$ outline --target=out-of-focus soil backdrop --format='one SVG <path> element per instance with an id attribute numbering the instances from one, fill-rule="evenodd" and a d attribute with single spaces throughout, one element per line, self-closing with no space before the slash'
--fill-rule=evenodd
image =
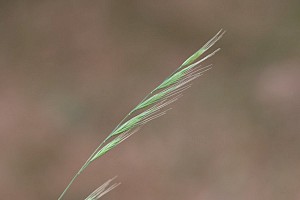
<path id="1" fill-rule="evenodd" d="M 154 1 L 145 0 L 125 1 L 108 0 L 94 1 L 0 1 L 0 183 L 1 199 L 51 200 L 56 199 L 75 173 L 94 149 L 110 132 L 123 117 L 152 89 L 187 58 L 223 27 L 227 32 L 213 49 L 221 47 L 222 51 L 205 63 L 214 63 L 214 68 L 195 82 L 192 88 L 174 105 L 168 115 L 147 125 L 138 133 L 88 168 L 74 184 L 64 199 L 82 200 L 95 188 L 116 175 L 122 184 L 102 199 L 185 200 L 253 200 L 300 200 L 300 66 L 300 0 L 222 1 L 218 0 L 202 1 L 184 1 L 180 0 Z"/>

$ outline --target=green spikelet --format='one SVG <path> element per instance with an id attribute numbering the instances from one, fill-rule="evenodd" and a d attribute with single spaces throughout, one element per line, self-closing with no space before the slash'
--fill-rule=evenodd
<path id="1" fill-rule="evenodd" d="M 199 77 L 205 72 L 211 68 L 210 66 L 202 67 L 199 64 L 215 54 L 219 49 L 216 50 L 198 61 L 196 60 L 218 41 L 222 37 L 225 32 L 221 30 L 202 47 L 186 60 L 182 64 L 179 68 L 178 68 L 160 84 L 151 92 L 133 109 L 126 116 L 96 149 L 90 157 L 75 175 L 65 189 L 58 199 L 58 200 L 62 200 L 66 192 L 75 180 L 91 163 L 105 154 L 117 146 L 133 134 L 138 131 L 140 127 L 152 120 L 166 114 L 166 107 L 181 97 L 183 91 L 191 87 L 190 82 Z M 102 185 L 86 198 L 86 200 L 94 200 L 98 199 L 103 195 L 118 185 L 108 186 L 111 180 Z"/>

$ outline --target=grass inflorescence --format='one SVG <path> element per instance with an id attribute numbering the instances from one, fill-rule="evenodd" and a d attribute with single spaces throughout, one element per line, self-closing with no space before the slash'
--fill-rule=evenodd
<path id="1" fill-rule="evenodd" d="M 225 32 L 221 30 L 201 48 L 197 51 L 185 61 L 169 76 L 143 99 L 137 106 L 132 109 L 107 137 L 101 143 L 96 149 L 85 163 L 75 175 L 58 199 L 61 200 L 73 182 L 85 169 L 88 166 L 93 162 L 117 146 L 141 128 L 145 124 L 152 120 L 164 115 L 168 111 L 167 106 L 179 99 L 182 95 L 182 92 L 191 87 L 191 81 L 199 77 L 211 68 L 211 65 L 202 67 L 200 63 L 212 56 L 221 49 L 218 49 L 207 55 L 197 62 L 198 58 L 217 42 L 222 37 Z M 92 193 L 86 200 L 91 200 L 98 199 L 109 191 L 118 186 L 118 184 L 113 184 L 112 186 L 108 187 L 113 178 L 105 183 Z"/>

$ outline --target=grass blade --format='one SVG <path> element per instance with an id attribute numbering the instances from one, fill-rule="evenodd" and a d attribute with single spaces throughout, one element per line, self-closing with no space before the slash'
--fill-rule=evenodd
<path id="1" fill-rule="evenodd" d="M 182 96 L 182 92 L 191 87 L 190 82 L 194 80 L 202 75 L 211 68 L 211 64 L 202 68 L 199 64 L 212 56 L 221 49 L 218 49 L 214 51 L 198 61 L 197 60 L 200 56 L 216 43 L 225 33 L 222 29 L 218 33 L 201 48 L 191 56 L 178 68 L 142 100 L 136 107 L 131 110 L 107 137 L 96 149 L 85 163 L 75 175 L 57 200 L 61 200 L 74 181 L 85 169 L 92 162 L 101 157 L 135 133 L 144 125 L 150 121 L 164 115 L 168 111 L 166 107 L 176 101 Z M 98 199 L 112 189 L 116 187 L 116 185 L 107 188 L 112 179 L 111 179 L 92 193 L 86 200 L 91 200 Z"/>

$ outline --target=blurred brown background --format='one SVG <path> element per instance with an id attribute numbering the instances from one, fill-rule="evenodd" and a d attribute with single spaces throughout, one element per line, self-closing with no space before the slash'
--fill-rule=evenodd
<path id="1" fill-rule="evenodd" d="M 203 1 L 153 1 L 143 0 L 127 1 L 123 0 L 81 1 L 16 1 L 0 1 L 0 147 L 0 187 L 1 199 L 56 199 L 72 177 L 94 149 L 109 133 L 126 113 L 152 89 L 187 58 L 223 27 L 228 33 L 213 48 L 221 47 L 222 51 L 205 63 L 215 65 L 212 71 L 196 81 L 191 89 L 174 106 L 168 115 L 147 125 L 137 134 L 95 163 L 75 182 L 65 199 L 81 200 L 96 187 L 117 174 L 122 185 L 102 199 L 211 200 L 265 200 L 300 199 L 300 112 L 300 66 L 300 4 L 300 0 L 224 1 L 217 0 Z"/>

